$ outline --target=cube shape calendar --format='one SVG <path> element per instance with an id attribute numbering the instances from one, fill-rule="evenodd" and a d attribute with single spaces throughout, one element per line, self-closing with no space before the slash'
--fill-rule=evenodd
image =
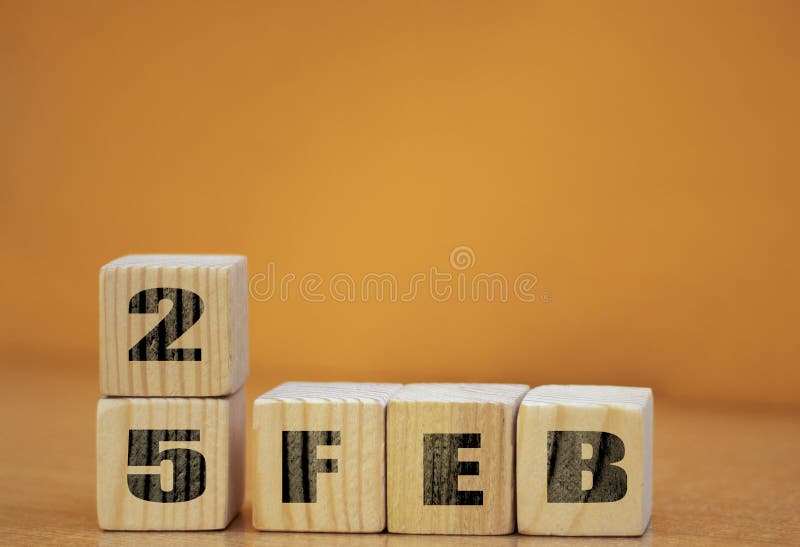
<path id="1" fill-rule="evenodd" d="M 255 529 L 266 530 L 344 532 L 381 532 L 385 526 L 385 408 L 389 397 L 400 388 L 399 384 L 290 382 L 277 387 L 258 398 L 254 405 L 253 425 L 254 433 L 254 456 L 253 521 Z"/>
<path id="2" fill-rule="evenodd" d="M 241 504 L 244 490 L 245 403 L 244 392 L 220 398 L 101 398 L 97 410 L 97 509 L 100 528 L 110 530 L 200 530 L 223 529 L 235 517 Z"/>
<path id="3" fill-rule="evenodd" d="M 388 531 L 397 533 L 498 535 L 512 533 L 515 529 L 515 491 L 514 474 L 515 420 L 518 407 L 529 386 L 513 384 L 412 384 L 406 386 L 390 399 L 387 414 L 387 465 Z"/>
<path id="4" fill-rule="evenodd" d="M 643 534 L 648 526 L 652 507 L 653 401 L 652 391 L 648 388 L 602 386 L 544 385 L 532 390 L 521 403 L 517 425 L 517 508 L 519 532 L 523 534 L 585 536 L 634 536 Z"/>
<path id="5" fill-rule="evenodd" d="M 228 395 L 238 390 L 248 376 L 248 286 L 246 257 L 231 255 L 129 255 L 108 263 L 100 270 L 100 388 L 103 395 L 158 397 L 163 396 L 199 397 Z"/>

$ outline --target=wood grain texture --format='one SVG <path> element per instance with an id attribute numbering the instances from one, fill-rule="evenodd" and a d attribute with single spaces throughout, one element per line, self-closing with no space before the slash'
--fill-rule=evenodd
<path id="1" fill-rule="evenodd" d="M 232 394 L 242 386 L 249 373 L 248 305 L 247 261 L 245 257 L 232 255 L 131 255 L 112 261 L 100 270 L 100 390 L 103 395 L 134 396 L 216 396 Z M 132 298 L 143 290 L 163 287 L 183 289 L 197 294 L 202 300 L 202 312 L 194 325 L 186 316 L 181 318 L 189 328 L 168 348 L 201 349 L 200 360 L 167 361 L 161 360 L 130 360 L 129 351 L 167 315 L 174 305 L 165 299 L 158 304 L 158 313 L 131 313 L 129 308 Z"/>
<path id="2" fill-rule="evenodd" d="M 396 393 L 389 402 L 387 421 L 387 459 L 388 531 L 399 533 L 450 534 L 510 534 L 515 530 L 514 492 L 514 471 L 515 419 L 518 406 L 529 386 L 510 384 L 411 384 Z M 473 448 L 454 448 L 454 442 Z M 449 437 L 450 433 L 470 437 Z M 457 462 L 477 462 L 477 468 L 473 465 Z M 455 488 L 465 494 L 453 493 Z"/>
<path id="3" fill-rule="evenodd" d="M 224 398 L 102 398 L 97 406 L 97 481 L 98 519 L 100 527 L 109 530 L 209 530 L 225 528 L 238 512 L 244 496 L 245 436 L 245 394 L 241 391 Z M 202 492 L 194 499 L 169 503 L 146 501 L 135 496 L 129 482 L 131 474 L 160 473 L 161 489 L 174 495 L 184 468 L 177 462 L 166 462 L 156 466 L 129 466 L 129 434 L 130 430 L 196 431 L 197 441 L 173 440 L 163 441 L 140 456 L 173 449 L 190 449 L 202 455 L 205 465 Z M 197 476 L 197 468 L 191 470 Z"/>
<path id="4" fill-rule="evenodd" d="M 253 418 L 254 440 L 253 524 L 256 529 L 267 530 L 349 532 L 381 532 L 385 526 L 385 408 L 389 397 L 400 388 L 400 384 L 340 383 L 312 383 L 290 382 L 269 391 L 255 401 Z M 309 432 L 331 432 L 319 446 L 309 445 L 306 451 L 290 441 Z M 315 458 L 334 460 L 336 469 L 332 472 L 311 472 Z"/>
<path id="5" fill-rule="evenodd" d="M 614 536 L 641 535 L 646 530 L 652 509 L 653 443 L 653 397 L 650 388 L 603 386 L 546 385 L 535 388 L 521 402 L 517 424 L 517 517 L 519 532 L 524 534 Z M 614 446 L 622 446 L 625 454 L 613 455 Z M 596 463 L 604 458 L 616 468 Z M 573 469 L 575 473 L 562 473 L 566 469 Z M 621 474 L 627 476 L 624 482 L 619 479 Z M 563 435 L 561 442 L 553 435 Z"/>

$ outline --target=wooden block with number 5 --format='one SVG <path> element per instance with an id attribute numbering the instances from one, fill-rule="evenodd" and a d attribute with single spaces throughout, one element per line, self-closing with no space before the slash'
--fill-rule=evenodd
<path id="1" fill-rule="evenodd" d="M 385 526 L 385 405 L 391 395 L 400 388 L 400 384 L 291 382 L 283 384 L 259 397 L 255 402 L 253 419 L 255 480 L 252 494 L 254 527 L 263 530 L 345 532 L 381 532 Z"/>
<path id="2" fill-rule="evenodd" d="M 512 384 L 413 384 L 406 386 L 390 399 L 387 412 L 387 473 L 388 531 L 399 533 L 500 535 L 515 531 L 514 476 L 515 417 L 520 403 L 529 386 Z"/>
<path id="3" fill-rule="evenodd" d="M 113 261 L 103 267 L 100 273 L 100 388 L 103 395 L 134 396 L 216 396 L 232 394 L 242 386 L 248 374 L 248 299 L 247 262 L 245 257 L 229 255 L 131 255 Z"/>
<path id="4" fill-rule="evenodd" d="M 111 530 L 208 530 L 225 528 L 238 512 L 244 492 L 245 410 L 245 393 L 241 390 L 225 398 L 103 398 L 98 403 L 97 426 L 97 494 L 99 526 Z"/>

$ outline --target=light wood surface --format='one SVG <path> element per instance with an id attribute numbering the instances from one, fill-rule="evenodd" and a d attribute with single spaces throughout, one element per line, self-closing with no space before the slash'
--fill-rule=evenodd
<path id="1" fill-rule="evenodd" d="M 650 388 L 601 386 L 546 385 L 536 387 L 527 394 L 521 403 L 517 423 L 517 511 L 519 532 L 525 534 L 581 536 L 620 536 L 641 535 L 648 527 L 652 504 L 653 398 Z"/>
<path id="2" fill-rule="evenodd" d="M 97 492 L 99 526 L 111 530 L 212 530 L 225 528 L 239 511 L 244 495 L 245 447 L 245 393 L 241 390 L 225 398 L 103 398 L 98 402 L 97 423 Z"/>
<path id="3" fill-rule="evenodd" d="M 0 370 L 0 414 L 4 417 L 0 438 L 0 537 L 5 544 L 166 545 L 390 545 L 394 546 L 459 545 L 511 546 L 516 545 L 687 545 L 796 545 L 800 532 L 800 476 L 797 471 L 796 456 L 800 451 L 800 407 L 776 406 L 672 399 L 658 391 L 654 445 L 654 504 L 650 526 L 642 538 L 553 538 L 519 535 L 483 537 L 258 532 L 252 528 L 249 502 L 226 530 L 217 532 L 102 532 L 97 525 L 95 474 L 95 427 L 97 399 L 97 374 L 85 365 L 96 361 L 96 353 L 65 350 L 16 352 L 5 350 Z M 246 388 L 248 409 L 256 396 L 291 378 L 291 370 L 279 370 L 256 362 Z"/>
<path id="4" fill-rule="evenodd" d="M 253 463 L 255 479 L 252 484 L 253 522 L 257 529 L 268 530 L 347 532 L 379 532 L 384 530 L 386 518 L 385 469 L 385 428 L 386 404 L 390 396 L 400 388 L 400 384 L 289 382 L 269 391 L 255 401 L 253 411 Z M 316 433 L 326 435 L 328 440 L 317 445 L 300 446 L 284 435 L 311 435 Z M 314 472 L 320 459 L 332 459 L 328 472 Z M 292 447 L 307 453 L 305 459 L 291 451 Z"/>
<path id="5" fill-rule="evenodd" d="M 249 366 L 247 261 L 245 256 L 225 255 L 129 255 L 106 264 L 100 271 L 100 389 L 104 395 L 132 396 L 219 396 L 231 394 L 241 387 L 248 376 Z M 162 337 L 168 344 L 158 343 L 155 337 Z"/>
<path id="6" fill-rule="evenodd" d="M 515 418 L 520 401 L 528 391 L 528 386 L 515 384 L 409 384 L 399 391 L 389 401 L 387 424 L 387 494 L 388 531 L 399 533 L 454 534 L 507 534 L 515 531 L 514 476 Z"/>

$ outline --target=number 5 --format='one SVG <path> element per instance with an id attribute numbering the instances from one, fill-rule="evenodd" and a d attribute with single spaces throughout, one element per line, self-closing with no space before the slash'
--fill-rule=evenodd
<path id="1" fill-rule="evenodd" d="M 142 500 L 163 503 L 173 503 L 193 500 L 204 493 L 206 486 L 206 464 L 204 456 L 199 452 L 186 448 L 174 448 L 160 451 L 160 442 L 170 441 L 191 442 L 200 442 L 200 430 L 137 430 L 129 430 L 128 459 L 128 466 L 158 466 L 164 460 L 171 460 L 173 469 L 173 489 L 167 492 L 161 487 L 161 473 L 127 474 L 128 488 L 133 495 Z"/>

